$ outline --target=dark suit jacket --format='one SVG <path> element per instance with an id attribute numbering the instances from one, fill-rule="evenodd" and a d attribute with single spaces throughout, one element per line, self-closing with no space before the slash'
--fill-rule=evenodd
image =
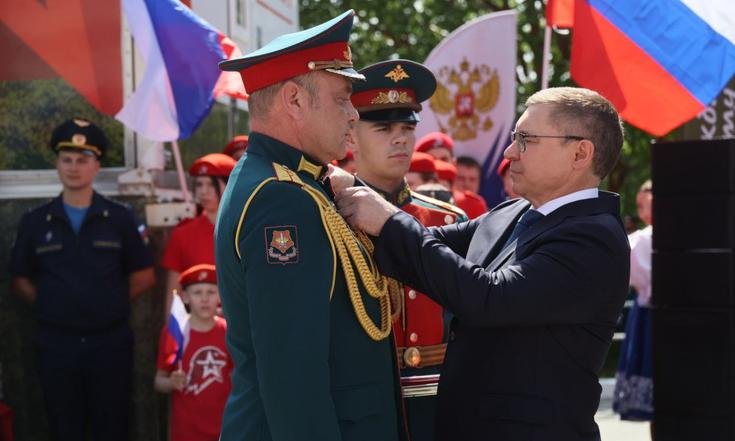
<path id="1" fill-rule="evenodd" d="M 484 216 L 471 221 L 439 228 L 426 229 L 405 213 L 397 213 L 388 220 L 376 242 L 375 258 L 381 271 L 425 292 L 455 314 L 451 329 L 449 346 L 441 375 L 437 421 L 437 441 L 492 440 L 599 440 L 599 431 L 594 419 L 600 396 L 598 376 L 611 342 L 615 324 L 627 293 L 629 272 L 629 246 L 619 215 L 619 199 L 617 195 L 600 191 L 600 198 L 578 201 L 562 206 L 529 228 L 508 248 L 502 249 L 518 218 L 530 206 L 526 200 L 508 201 Z"/>

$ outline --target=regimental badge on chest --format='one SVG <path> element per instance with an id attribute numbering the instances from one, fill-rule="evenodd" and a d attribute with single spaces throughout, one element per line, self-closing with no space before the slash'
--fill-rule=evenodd
<path id="1" fill-rule="evenodd" d="M 267 260 L 269 264 L 291 264 L 298 263 L 298 234 L 296 225 L 286 225 L 282 226 L 271 226 L 265 227 L 265 240 Z"/>

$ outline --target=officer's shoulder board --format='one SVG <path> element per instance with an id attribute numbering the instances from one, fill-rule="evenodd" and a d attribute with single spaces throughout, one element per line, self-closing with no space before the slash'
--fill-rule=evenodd
<path id="1" fill-rule="evenodd" d="M 242 229 L 247 211 L 254 198 L 263 187 L 269 183 L 274 182 L 280 182 L 289 183 L 300 187 L 304 187 L 304 183 L 297 173 L 280 164 L 274 162 L 272 163 L 273 171 L 273 175 L 264 179 L 257 185 L 248 198 L 241 212 L 235 233 L 234 244 L 237 257 L 241 260 L 242 258 L 239 242 Z"/>
<path id="2" fill-rule="evenodd" d="M 466 213 L 458 207 L 440 200 L 412 191 L 411 195 L 413 199 L 418 201 L 422 205 L 428 208 L 454 215 L 462 219 L 467 219 Z"/>

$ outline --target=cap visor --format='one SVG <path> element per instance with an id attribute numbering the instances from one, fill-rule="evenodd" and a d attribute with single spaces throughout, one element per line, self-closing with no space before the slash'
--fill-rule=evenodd
<path id="1" fill-rule="evenodd" d="M 351 68 L 341 69 L 336 69 L 328 68 L 323 70 L 347 77 L 353 80 L 358 80 L 365 81 L 365 76 L 359 73 L 355 70 Z"/>
<path id="2" fill-rule="evenodd" d="M 418 113 L 411 109 L 402 108 L 387 109 L 364 112 L 360 112 L 360 120 L 376 122 L 413 122 L 417 123 L 420 121 L 420 117 Z"/>

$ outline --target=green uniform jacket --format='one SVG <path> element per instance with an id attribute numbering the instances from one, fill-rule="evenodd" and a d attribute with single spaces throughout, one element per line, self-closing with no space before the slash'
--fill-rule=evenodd
<path id="1" fill-rule="evenodd" d="M 358 322 L 349 297 L 341 267 L 325 230 L 317 204 L 298 184 L 277 179 L 278 163 L 296 172 L 303 183 L 325 193 L 316 180 L 323 169 L 294 148 L 262 134 L 251 133 L 247 152 L 234 169 L 222 198 L 215 234 L 216 264 L 222 304 L 228 324 L 227 345 L 235 363 L 231 393 L 224 412 L 221 441 L 246 440 L 308 441 L 355 440 L 387 441 L 405 439 L 392 337 L 377 342 L 371 339 Z M 380 324 L 379 302 L 362 292 L 365 309 L 376 324 Z"/>

